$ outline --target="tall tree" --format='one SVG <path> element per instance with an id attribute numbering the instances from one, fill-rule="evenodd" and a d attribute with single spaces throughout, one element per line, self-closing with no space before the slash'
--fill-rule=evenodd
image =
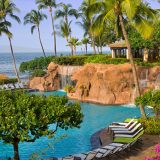
<path id="1" fill-rule="evenodd" d="M 151 27 L 151 22 L 153 19 L 152 15 L 154 15 L 153 10 L 147 8 L 149 7 L 145 6 L 144 5 L 141 0 L 109 0 L 111 1 L 105 0 L 101 1 L 95 0 L 94 7 L 92 7 L 91 10 L 95 7 L 100 9 L 100 12 L 98 16 L 99 21 L 99 23 L 101 19 L 105 24 L 107 20 L 115 19 L 116 21 L 115 25 L 116 24 L 120 27 L 123 34 L 124 39 L 125 39 L 128 51 L 134 79 L 135 85 L 137 92 L 138 96 L 142 95 L 141 94 L 138 77 L 135 64 L 134 61 L 131 48 L 131 45 L 129 41 L 127 32 L 126 27 L 124 22 L 126 17 L 128 21 L 129 22 L 146 38 L 150 36 L 153 30 L 152 25 Z M 143 118 L 146 118 L 146 114 L 143 106 L 141 104 L 140 107 L 141 113 Z"/>
<path id="2" fill-rule="evenodd" d="M 53 14 L 53 9 L 56 8 L 57 4 L 56 6 L 56 1 L 54 0 L 36 0 L 37 5 L 38 3 L 38 7 L 41 11 L 41 9 L 47 9 L 48 8 L 50 13 L 52 25 L 54 40 L 54 49 L 55 57 L 57 55 L 57 51 L 56 38 L 56 33 L 54 21 L 55 21 Z"/>
<path id="3" fill-rule="evenodd" d="M 60 7 L 62 8 L 58 10 L 57 9 L 55 17 L 56 19 L 59 18 L 63 18 L 65 23 L 69 26 L 70 21 L 69 20 L 69 16 L 72 16 L 76 18 L 76 20 L 79 16 L 78 11 L 75 9 L 73 9 L 71 4 L 68 4 L 60 3 L 59 6 Z M 70 36 L 71 38 L 71 34 L 70 32 Z"/>
<path id="4" fill-rule="evenodd" d="M 68 25 L 66 22 L 62 21 L 61 20 L 60 27 L 59 35 L 65 38 L 68 44 L 69 40 L 69 37 L 71 33 L 71 27 L 70 29 L 71 21 Z"/>
<path id="5" fill-rule="evenodd" d="M 31 10 L 31 12 L 27 14 L 26 15 L 24 18 L 24 25 L 29 24 L 33 25 L 32 26 L 31 29 L 31 33 L 33 34 L 35 29 L 37 28 L 39 38 L 40 44 L 45 58 L 46 56 L 46 55 L 43 45 L 41 38 L 40 25 L 41 22 L 45 19 L 47 19 L 47 16 L 39 11 L 33 10 Z"/>
<path id="6" fill-rule="evenodd" d="M 89 36 L 91 40 L 91 44 L 93 48 L 94 54 L 96 54 L 97 50 L 96 52 L 95 38 L 95 34 L 92 28 L 93 22 L 93 18 L 95 11 L 97 11 L 96 7 L 95 10 L 91 10 L 91 6 L 93 6 L 94 2 L 94 0 L 84 0 L 79 9 L 80 10 L 80 14 L 79 14 L 82 20 L 82 22 L 78 22 L 82 27 L 85 31 L 85 35 L 89 35 Z"/>
<path id="7" fill-rule="evenodd" d="M 62 21 L 61 20 L 60 27 L 59 35 L 65 38 L 67 42 L 67 44 L 68 44 L 71 38 L 70 39 L 71 31 L 71 26 L 70 28 L 71 23 L 70 21 L 68 25 L 66 22 Z M 68 45 L 71 49 L 71 53 L 73 56 L 73 50 L 72 46 Z"/>
<path id="8" fill-rule="evenodd" d="M 9 27 L 11 26 L 11 23 L 6 21 L 4 22 L 1 18 L 0 21 L 0 37 L 2 34 L 6 34 L 8 36 L 12 37 L 12 33 L 8 31 L 8 28 L 7 30 L 6 26 Z"/>
<path id="9" fill-rule="evenodd" d="M 19 10 L 14 3 L 9 0 L 0 0 L 0 19 L 3 19 L 3 23 L 4 21 L 3 26 L 4 24 L 3 29 L 5 29 L 5 32 L 8 38 L 11 51 L 13 62 L 15 73 L 19 83 L 21 82 L 20 78 L 16 64 L 16 61 L 13 49 L 12 41 L 12 37 L 9 30 L 9 27 L 11 27 L 11 22 L 10 25 L 6 25 L 9 24 L 7 19 L 10 18 L 14 20 L 19 23 L 20 23 L 20 20 L 18 16 L 13 13 L 18 12 L 19 12 Z"/>
<path id="10" fill-rule="evenodd" d="M 14 149 L 14 160 L 20 160 L 19 151 L 19 142 L 34 142 L 43 136 L 53 137 L 59 128 L 66 129 L 72 128 L 79 127 L 83 117 L 79 103 L 68 103 L 68 99 L 65 97 L 50 96 L 48 97 L 38 95 L 34 95 L 28 94 L 23 91 L 14 91 L 16 92 L 8 91 L 1 91 L 0 94 L 0 138 L 6 143 L 12 144 Z M 52 124 L 55 124 L 55 129 L 48 127 Z"/>
<path id="11" fill-rule="evenodd" d="M 85 51 L 87 55 L 88 51 L 88 47 L 89 39 L 85 37 L 85 38 L 82 39 L 82 44 L 86 45 L 85 46 Z"/>
<path id="12" fill-rule="evenodd" d="M 80 45 L 81 45 L 81 41 L 80 43 L 79 40 L 77 38 L 71 37 L 68 43 L 68 46 L 70 46 L 72 50 L 72 56 L 75 55 L 76 55 L 76 47 Z"/>

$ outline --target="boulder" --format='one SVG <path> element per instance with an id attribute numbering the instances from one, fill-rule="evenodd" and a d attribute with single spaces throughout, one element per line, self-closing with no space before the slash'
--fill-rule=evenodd
<path id="1" fill-rule="evenodd" d="M 121 64 L 117 65 L 109 64 L 87 64 L 80 70 L 76 70 L 78 71 L 73 74 L 72 78 L 76 83 L 76 92 L 73 94 L 69 95 L 70 98 L 77 99 L 84 101 L 89 101 L 104 104 L 123 104 L 134 103 L 135 98 L 137 94 L 135 90 L 133 77 L 131 65 L 129 64 Z M 138 75 L 141 88 L 141 92 L 145 92 L 150 89 L 155 88 L 156 83 L 160 82 L 160 67 L 158 66 L 156 67 L 149 68 L 143 67 L 137 67 Z"/>

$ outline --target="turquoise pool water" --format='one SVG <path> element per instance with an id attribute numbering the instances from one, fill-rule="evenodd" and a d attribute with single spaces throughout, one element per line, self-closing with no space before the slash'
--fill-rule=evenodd
<path id="1" fill-rule="evenodd" d="M 51 157 L 60 157 L 69 155 L 88 151 L 91 149 L 90 138 L 95 132 L 103 128 L 108 126 L 111 122 L 116 121 L 122 121 L 127 118 L 129 117 L 131 118 L 140 116 L 140 113 L 139 108 L 137 108 L 133 106 L 103 106 L 95 104 L 87 103 L 81 103 L 81 105 L 82 111 L 84 115 L 84 119 L 80 129 L 70 129 L 66 131 L 65 131 L 61 129 L 57 132 L 56 137 L 56 139 L 49 139 L 46 137 L 41 138 L 36 141 L 37 142 L 31 143 L 21 143 L 19 147 L 20 149 L 20 156 L 22 160 L 28 160 L 31 155 L 35 153 L 37 153 L 42 157 L 48 158 Z M 13 149 L 11 145 L 4 144 L 1 140 L 0 143 L 0 158 L 12 157 L 13 155 Z M 46 96 L 54 94 L 59 95 L 64 95 L 67 93 L 60 91 L 56 92 L 48 92 L 44 93 Z M 147 113 L 152 111 L 150 110 L 152 109 L 147 109 Z M 62 135 L 64 136 L 65 134 L 65 138 L 62 138 Z M 38 93 L 33 93 L 36 94 L 40 94 Z M 60 140 L 61 137 L 62 139 Z"/>

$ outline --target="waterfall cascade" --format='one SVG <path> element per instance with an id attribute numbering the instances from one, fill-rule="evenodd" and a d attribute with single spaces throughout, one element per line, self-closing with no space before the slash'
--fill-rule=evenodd
<path id="1" fill-rule="evenodd" d="M 140 75 L 140 88 L 146 88 L 147 87 L 148 77 L 149 71 L 150 70 L 146 69 L 142 71 Z"/>
<path id="2" fill-rule="evenodd" d="M 160 89 L 160 72 L 157 76 L 155 83 L 155 89 Z"/>
<path id="3" fill-rule="evenodd" d="M 82 67 L 80 66 L 60 66 L 59 76 L 60 76 L 61 85 L 61 89 L 64 89 L 66 85 L 74 85 L 74 83 L 71 79 L 71 77 L 75 71 L 76 71 Z"/>

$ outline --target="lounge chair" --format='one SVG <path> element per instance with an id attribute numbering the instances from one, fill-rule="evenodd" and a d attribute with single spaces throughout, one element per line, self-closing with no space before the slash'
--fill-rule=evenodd
<path id="1" fill-rule="evenodd" d="M 142 128 L 141 128 L 134 134 L 126 134 L 128 133 L 124 134 L 115 134 L 114 137 L 127 137 L 132 138 L 136 136 L 138 134 L 144 129 Z"/>
<path id="2" fill-rule="evenodd" d="M 133 143 L 137 141 L 138 141 L 138 139 L 142 136 L 144 132 L 143 128 L 141 128 L 141 129 L 137 131 L 134 135 L 126 135 L 128 134 L 121 135 L 117 135 L 113 140 L 113 142 L 120 143 Z"/>
<path id="3" fill-rule="evenodd" d="M 105 157 L 110 154 L 112 153 L 112 149 L 113 149 L 115 148 L 109 149 L 106 148 L 102 147 L 104 148 L 99 148 L 95 150 L 94 151 L 98 152 L 96 156 L 96 158 L 100 158 Z"/>
<path id="4" fill-rule="evenodd" d="M 84 160 L 85 159 L 87 155 L 82 153 L 78 154 L 72 155 L 77 158 L 81 158 L 81 160 Z"/>
<path id="5" fill-rule="evenodd" d="M 74 160 L 74 157 L 72 156 L 70 157 L 65 157 L 61 159 L 63 160 Z"/>
<path id="6" fill-rule="evenodd" d="M 16 89 L 20 89 L 20 85 L 19 87 L 18 83 L 16 83 L 15 86 Z"/>
<path id="7" fill-rule="evenodd" d="M 119 130 L 126 131 L 131 130 L 138 122 L 139 121 L 135 121 L 135 122 L 130 125 L 131 126 L 125 127 L 118 127 L 110 128 L 111 131 L 121 131 Z"/>
<path id="8" fill-rule="evenodd" d="M 140 126 L 141 128 L 141 123 L 139 123 L 131 130 L 120 130 L 116 131 L 118 130 L 114 131 L 114 134 L 122 134 L 120 133 L 129 134 L 133 134 Z"/>
<path id="9" fill-rule="evenodd" d="M 95 158 L 97 154 L 97 152 L 93 151 L 87 153 L 87 158 L 86 156 L 85 160 L 91 160 Z"/>
<path id="10" fill-rule="evenodd" d="M 134 119 L 132 119 L 127 123 L 115 122 L 111 123 L 113 124 L 108 127 L 110 128 L 114 128 L 115 126 L 115 128 L 119 127 L 126 128 L 130 126 L 128 125 L 131 125 L 134 121 Z"/>
<path id="11" fill-rule="evenodd" d="M 72 155 L 77 158 L 81 158 L 81 160 L 91 160 L 95 158 L 96 158 L 97 152 L 95 151 L 89 151 L 91 152 L 78 154 Z"/>

